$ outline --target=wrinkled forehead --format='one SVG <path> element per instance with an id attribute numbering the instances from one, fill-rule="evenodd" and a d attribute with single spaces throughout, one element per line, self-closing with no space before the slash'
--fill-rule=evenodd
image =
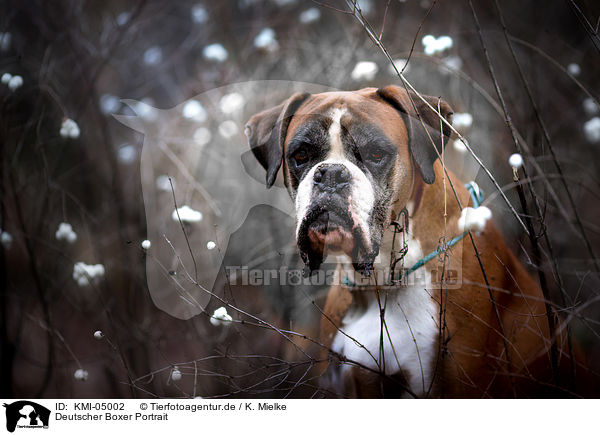
<path id="1" fill-rule="evenodd" d="M 300 136 L 309 136 L 310 142 L 326 142 L 329 138 L 329 129 L 333 123 L 339 123 L 341 129 L 352 137 L 384 135 L 387 139 L 398 146 L 406 144 L 408 140 L 408 134 L 402 117 L 397 110 L 379 98 L 374 87 L 358 91 L 348 92 L 332 92 L 313 95 L 304 102 L 294 115 L 288 128 L 286 139 L 286 145 L 291 140 Z"/>

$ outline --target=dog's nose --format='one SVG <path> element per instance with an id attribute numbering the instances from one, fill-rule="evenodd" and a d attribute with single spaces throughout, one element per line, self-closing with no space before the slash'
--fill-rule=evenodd
<path id="1" fill-rule="evenodd" d="M 348 186 L 351 178 L 351 175 L 348 169 L 342 164 L 321 164 L 316 170 L 314 174 L 314 182 L 315 186 L 322 190 L 332 192 L 339 191 Z"/>

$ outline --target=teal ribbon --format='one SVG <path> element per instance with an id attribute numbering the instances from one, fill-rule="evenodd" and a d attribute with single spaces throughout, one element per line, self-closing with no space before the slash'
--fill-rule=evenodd
<path id="1" fill-rule="evenodd" d="M 468 230 L 460 235 L 453 238 L 445 246 L 441 246 L 437 249 L 422 258 L 409 269 L 405 272 L 408 275 L 417 270 L 431 260 L 436 257 L 447 247 L 453 247 L 468 234 Z M 477 184 L 473 180 L 465 185 L 471 197 L 474 209 L 478 208 L 484 200 L 484 195 Z M 342 284 L 346 286 L 353 287 L 357 285 L 347 277 L 342 278 Z"/>
<path id="2" fill-rule="evenodd" d="M 484 200 L 484 196 L 478 185 L 474 181 L 464 184 L 470 194 L 474 209 L 477 209 Z M 407 271 L 407 275 L 415 271 L 434 258 L 440 254 L 445 248 L 444 246 L 440 246 L 440 247 L 426 256 L 421 259 L 416 263 Z M 466 231 L 460 235 L 453 238 L 447 243 L 447 247 L 452 247 L 455 245 L 466 236 L 468 232 Z"/>
<path id="3" fill-rule="evenodd" d="M 353 287 L 357 285 L 346 276 L 342 279 L 342 285 L 349 287 Z"/>
<path id="4" fill-rule="evenodd" d="M 478 185 L 473 181 L 472 181 L 464 185 L 470 193 L 474 209 L 477 209 L 484 200 L 484 196 Z M 416 263 L 407 271 L 407 275 L 415 271 L 434 258 L 440 254 L 445 248 L 444 246 L 440 246 L 440 247 L 426 256 L 421 259 Z M 464 231 L 461 235 L 457 236 L 452 239 L 447 243 L 447 247 L 452 247 L 465 237 L 468 233 L 468 231 Z"/>

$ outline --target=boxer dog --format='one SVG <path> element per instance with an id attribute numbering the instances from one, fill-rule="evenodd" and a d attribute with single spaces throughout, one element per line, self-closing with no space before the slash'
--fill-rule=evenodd
<path id="1" fill-rule="evenodd" d="M 318 269 L 328 255 L 349 259 L 338 267 L 341 274 L 352 278 L 331 286 L 323 310 L 319 339 L 328 351 L 322 357 L 328 361 L 324 382 L 329 390 L 345 397 L 532 397 L 556 392 L 552 386 L 557 374 L 549 369 L 551 341 L 543 296 L 540 289 L 506 245 L 496 228 L 489 221 L 479 234 L 468 234 L 449 249 L 440 250 L 441 243 L 463 233 L 459 223 L 462 208 L 472 205 L 468 189 L 443 167 L 439 157 L 452 132 L 443 119 L 451 124 L 452 108 L 438 97 L 421 97 L 398 86 L 379 88 L 368 88 L 350 92 L 332 92 L 313 95 L 297 93 L 278 106 L 253 115 L 245 129 L 252 152 L 266 171 L 266 185 L 271 188 L 282 168 L 283 181 L 296 207 L 296 237 L 299 253 L 309 273 Z M 394 233 L 389 226 L 407 209 L 405 267 L 413 266 L 431 252 L 438 254 L 418 269 L 421 279 L 390 286 L 381 279 L 393 253 Z M 453 270 L 460 279 L 450 287 L 445 280 Z M 370 286 L 356 284 L 357 276 L 365 277 Z"/>

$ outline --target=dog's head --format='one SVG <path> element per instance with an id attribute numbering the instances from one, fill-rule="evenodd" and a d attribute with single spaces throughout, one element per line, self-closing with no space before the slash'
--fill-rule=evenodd
<path id="1" fill-rule="evenodd" d="M 380 89 L 368 88 L 352 92 L 336 92 L 317 94 L 295 94 L 280 105 L 254 115 L 246 126 L 246 134 L 255 157 L 266 170 L 266 187 L 273 186 L 282 165 L 284 182 L 295 204 L 297 221 L 296 238 L 302 259 L 310 270 L 318 269 L 328 252 L 342 251 L 350 257 L 356 270 L 368 276 L 378 254 L 384 230 L 389 223 L 392 208 L 406 204 L 413 190 L 415 167 L 425 182 L 430 184 L 435 181 L 433 165 L 450 133 L 450 128 L 441 121 L 440 116 L 451 122 L 452 110 L 448 104 L 435 97 L 424 97 L 435 110 L 430 108 L 415 94 L 397 86 L 390 86 Z"/>

